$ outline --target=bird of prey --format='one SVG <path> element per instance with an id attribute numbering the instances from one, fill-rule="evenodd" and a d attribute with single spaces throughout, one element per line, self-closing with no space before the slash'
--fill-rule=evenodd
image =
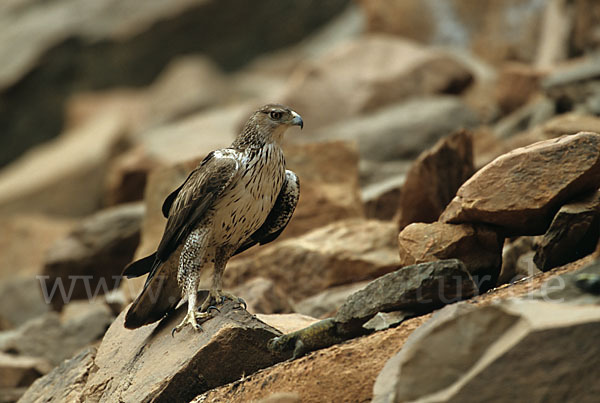
<path id="1" fill-rule="evenodd" d="M 286 168 L 281 143 L 284 132 L 292 125 L 303 127 L 303 120 L 299 114 L 284 105 L 269 104 L 254 112 L 232 144 L 227 148 L 213 151 L 191 172 L 183 184 L 167 197 L 162 207 L 163 214 L 168 219 L 163 236 L 155 253 L 132 263 L 125 268 L 123 275 L 130 278 L 148 274 L 143 290 L 126 313 L 125 326 L 132 329 L 157 321 L 174 309 L 182 297 L 188 297 L 188 313 L 174 331 L 179 331 L 189 323 L 196 331 L 201 329 L 198 322 L 210 317 L 209 308 L 228 299 L 243 301 L 222 289 L 222 275 L 229 258 L 257 244 L 265 244 L 277 238 L 288 224 L 295 209 L 299 196 L 299 181 L 297 175 Z M 201 271 L 213 265 L 214 269 L 209 295 L 198 308 L 197 295 Z"/>

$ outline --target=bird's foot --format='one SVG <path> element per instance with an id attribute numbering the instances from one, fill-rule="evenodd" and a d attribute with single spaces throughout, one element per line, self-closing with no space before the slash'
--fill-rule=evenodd
<path id="1" fill-rule="evenodd" d="M 209 307 L 206 312 L 199 312 L 195 310 L 189 310 L 183 320 L 176 327 L 172 329 L 172 338 L 177 333 L 183 329 L 186 325 L 190 324 L 193 328 L 195 330 L 199 332 L 203 330 L 199 322 L 203 322 L 213 317 L 209 310 L 213 309 L 218 310 L 218 309 L 214 307 Z"/>
<path id="2" fill-rule="evenodd" d="M 240 305 L 236 308 L 241 308 L 246 309 L 247 305 L 245 301 L 241 298 L 234 295 L 228 292 L 220 290 L 210 290 L 208 295 L 201 306 L 200 309 L 201 312 L 205 312 L 212 307 L 214 308 L 213 302 L 217 305 L 222 305 L 225 301 L 227 299 L 237 302 Z"/>

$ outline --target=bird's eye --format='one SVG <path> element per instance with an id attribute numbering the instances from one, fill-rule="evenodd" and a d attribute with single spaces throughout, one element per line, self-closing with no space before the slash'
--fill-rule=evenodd
<path id="1" fill-rule="evenodd" d="M 277 120 L 281 119 L 282 115 L 282 113 L 280 112 L 272 111 L 274 112 L 270 112 L 270 118 L 274 120 Z"/>

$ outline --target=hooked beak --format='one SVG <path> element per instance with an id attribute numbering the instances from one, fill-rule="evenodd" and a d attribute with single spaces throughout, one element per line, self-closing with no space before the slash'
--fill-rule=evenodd
<path id="1" fill-rule="evenodd" d="M 303 127 L 303 122 L 302 117 L 298 114 L 296 112 L 292 111 L 291 113 L 292 113 L 293 118 L 290 123 L 291 125 L 295 125 L 300 126 L 301 130 Z"/>

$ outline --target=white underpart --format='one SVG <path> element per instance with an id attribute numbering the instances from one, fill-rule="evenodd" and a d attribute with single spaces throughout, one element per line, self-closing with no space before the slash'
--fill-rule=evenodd
<path id="1" fill-rule="evenodd" d="M 212 239 L 215 246 L 222 244 L 232 245 L 236 247 L 242 243 L 262 225 L 272 208 L 281 189 L 285 174 L 285 166 L 282 149 L 276 144 L 272 143 L 265 146 L 252 157 L 247 154 L 232 150 L 215 153 L 216 158 L 232 158 L 239 164 L 238 168 L 239 176 L 235 178 L 231 187 L 226 189 L 215 206 L 215 211 L 212 222 Z"/>

